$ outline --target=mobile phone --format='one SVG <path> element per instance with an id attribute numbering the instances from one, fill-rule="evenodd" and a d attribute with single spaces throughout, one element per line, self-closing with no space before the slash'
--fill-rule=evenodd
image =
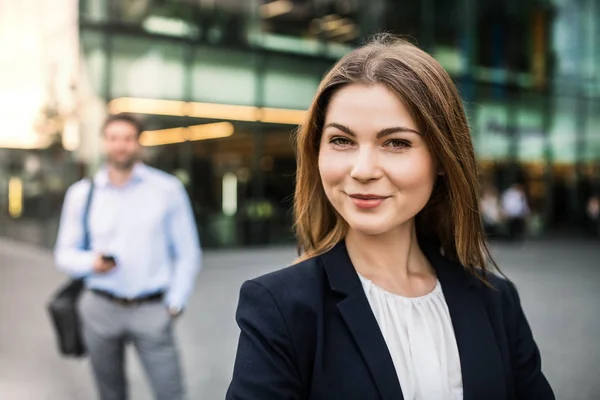
<path id="1" fill-rule="evenodd" d="M 106 262 L 111 262 L 116 264 L 115 257 L 111 255 L 102 255 L 102 260 Z"/>

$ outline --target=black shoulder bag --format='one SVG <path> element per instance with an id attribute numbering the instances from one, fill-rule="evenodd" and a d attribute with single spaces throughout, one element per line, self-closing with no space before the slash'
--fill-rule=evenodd
<path id="1" fill-rule="evenodd" d="M 78 313 L 77 304 L 84 287 L 84 279 L 72 279 L 67 283 L 56 291 L 48 305 L 48 311 L 52 320 L 57 339 L 59 351 L 62 355 L 67 356 L 81 357 L 85 355 L 86 351 L 82 335 L 80 320 Z M 94 189 L 94 181 L 90 178 L 91 182 L 86 201 L 82 220 L 84 236 L 83 245 L 84 250 L 90 250 L 89 215 Z"/>

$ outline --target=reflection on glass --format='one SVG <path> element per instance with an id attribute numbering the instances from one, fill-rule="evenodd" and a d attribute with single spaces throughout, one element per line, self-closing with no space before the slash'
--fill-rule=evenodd
<path id="1" fill-rule="evenodd" d="M 222 184 L 222 207 L 223 213 L 227 216 L 233 216 L 237 211 L 237 178 L 234 173 L 228 172 L 223 175 Z"/>
<path id="2" fill-rule="evenodd" d="M 23 187 L 21 179 L 16 177 L 9 178 L 8 187 L 8 205 L 9 215 L 13 218 L 17 218 L 21 217 L 23 210 Z"/>

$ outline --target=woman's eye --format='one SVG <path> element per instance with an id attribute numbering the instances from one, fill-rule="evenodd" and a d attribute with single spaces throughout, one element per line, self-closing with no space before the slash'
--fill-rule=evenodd
<path id="1" fill-rule="evenodd" d="M 407 140 L 395 139 L 391 139 L 385 143 L 385 147 L 386 146 L 396 149 L 401 149 L 410 147 L 410 142 L 406 141 Z"/>
<path id="2" fill-rule="evenodd" d="M 335 137 L 331 139 L 330 142 L 331 143 L 337 146 L 345 147 L 351 145 L 352 143 L 349 139 L 342 137 Z"/>

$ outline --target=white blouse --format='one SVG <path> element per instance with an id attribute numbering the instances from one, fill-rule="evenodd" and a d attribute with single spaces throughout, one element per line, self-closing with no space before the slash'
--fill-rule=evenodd
<path id="1" fill-rule="evenodd" d="M 448 308 L 439 281 L 432 292 L 423 296 L 414 298 L 403 297 L 386 291 L 359 274 L 362 285 L 392 358 L 405 400 L 463 400 L 462 378 L 459 354 Z"/>

